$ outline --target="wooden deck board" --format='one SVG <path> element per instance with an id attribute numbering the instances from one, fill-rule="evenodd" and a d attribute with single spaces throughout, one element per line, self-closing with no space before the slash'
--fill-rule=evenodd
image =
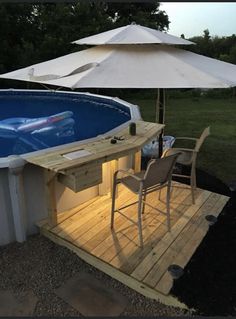
<path id="1" fill-rule="evenodd" d="M 169 265 L 173 264 L 174 257 L 179 253 L 180 253 L 183 248 L 187 242 L 191 239 L 198 226 L 201 222 L 202 218 L 210 208 L 214 207 L 214 201 L 216 200 L 215 195 L 212 199 L 210 195 L 207 202 L 206 201 L 183 228 L 174 241 L 172 241 L 170 246 L 166 249 L 163 255 L 157 261 L 152 268 L 148 273 L 144 279 L 145 283 L 154 288 L 158 283 L 163 275 L 163 274 L 167 269 Z"/>
<path id="2" fill-rule="evenodd" d="M 204 219 L 207 213 L 202 216 L 199 216 L 198 221 L 197 227 L 195 227 L 195 231 L 191 234 L 191 230 L 189 226 L 188 229 L 190 236 L 188 236 L 189 240 L 182 244 L 182 248 L 173 256 L 171 264 L 177 264 L 183 268 L 184 268 L 199 245 L 203 238 L 206 234 L 208 229 L 208 222 Z M 164 294 L 168 294 L 173 284 L 173 279 L 168 271 L 166 269 L 165 273 L 158 282 L 155 288 L 160 291 Z M 219 197 L 215 198 L 216 202 L 212 207 L 211 214 L 217 217 L 229 199 L 225 197 Z"/>
<path id="3" fill-rule="evenodd" d="M 130 274 L 135 270 L 138 266 L 154 248 L 165 235 L 166 234 L 168 234 L 166 222 L 166 220 L 160 224 L 158 228 L 153 228 L 153 230 L 150 235 L 147 238 L 144 236 L 145 247 L 142 249 L 136 249 L 136 251 L 133 251 L 128 260 L 128 265 L 124 264 L 120 267 L 122 270 Z M 175 223 L 185 211 L 186 210 L 188 206 L 184 204 L 183 204 L 176 203 L 171 205 L 173 210 L 171 210 L 171 222 L 172 228 Z M 183 200 L 183 203 L 187 203 L 191 200 L 190 193 L 189 195 L 185 192 L 179 194 Z"/>
<path id="4" fill-rule="evenodd" d="M 147 205 L 143 219 L 143 227 L 144 247 L 140 248 L 138 244 L 138 228 L 120 214 L 115 215 L 114 231 L 110 229 L 110 219 L 111 199 L 109 195 L 100 196 L 61 214 L 58 217 L 58 225 L 51 227 L 45 220 L 38 224 L 43 234 L 56 242 L 73 250 L 83 259 L 112 277 L 117 279 L 132 288 L 151 298 L 158 299 L 167 304 L 179 303 L 168 295 L 173 283 L 172 279 L 167 270 L 169 265 L 174 263 L 184 267 L 190 259 L 207 232 L 209 227 L 204 217 L 209 214 L 217 216 L 228 201 L 228 197 L 197 188 L 196 197 L 196 203 L 192 206 L 190 188 L 175 188 L 173 190 L 171 200 L 171 232 L 167 232 L 166 216 L 156 212 Z M 116 202 L 118 206 L 128 204 L 137 199 L 135 196 L 119 184 L 119 195 Z M 162 192 L 160 201 L 155 193 L 149 195 L 148 201 L 154 206 L 161 210 L 165 209 L 165 191 Z M 136 205 L 125 208 L 124 212 L 131 218 L 137 218 Z"/>
<path id="5" fill-rule="evenodd" d="M 172 227 L 171 232 L 167 232 L 159 241 L 157 244 L 150 252 L 140 263 L 131 275 L 142 282 L 147 275 L 150 277 L 146 278 L 147 283 L 152 280 L 149 279 L 155 271 L 158 271 L 157 267 L 157 263 L 163 254 L 171 245 L 175 240 L 179 234 L 180 234 L 184 227 L 189 221 L 196 211 L 200 208 L 204 201 L 206 201 L 210 194 L 210 192 L 204 191 L 197 197 L 195 205 L 189 205 L 185 212 Z M 151 269 L 151 274 L 150 272 Z"/>
<path id="6" fill-rule="evenodd" d="M 143 223 L 143 233 L 144 247 L 140 248 L 138 245 L 138 236 L 137 227 L 133 227 L 133 241 L 129 240 L 127 244 L 110 262 L 113 266 L 117 267 L 126 273 L 130 274 L 131 273 L 150 250 L 168 231 L 167 230 L 166 217 L 152 210 L 148 213 L 147 211 L 145 219 Z M 175 209 L 180 205 L 172 203 L 170 208 L 171 218 L 171 224 L 176 218 Z M 156 201 L 156 205 L 162 210 L 166 209 L 165 208 L 165 203 Z M 182 193 L 182 196 L 188 197 L 188 193 Z M 152 201 L 151 204 L 155 204 Z M 181 196 L 181 193 L 178 195 Z"/>

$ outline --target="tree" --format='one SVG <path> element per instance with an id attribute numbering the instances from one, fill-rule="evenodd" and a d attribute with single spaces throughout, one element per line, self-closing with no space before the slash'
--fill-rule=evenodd
<path id="1" fill-rule="evenodd" d="M 0 58 L 0 71 L 1 73 L 7 70 L 11 70 L 16 67 L 24 65 L 24 61 L 22 60 L 27 60 L 29 56 L 33 53 L 34 47 L 35 37 L 37 37 L 37 18 L 32 14 L 34 7 L 33 5 L 23 4 L 19 4 L 15 6 L 4 4 L 0 4 L 0 39 L 1 43 Z M 22 49 L 25 52 L 22 55 Z M 27 45 L 28 42 L 31 45 Z"/>
<path id="2" fill-rule="evenodd" d="M 26 3 L 22 4 L 16 3 L 5 3 L 0 4 L 0 39 L 2 48 L 0 52 L 0 73 L 2 73 L 67 54 L 73 51 L 83 49 L 83 47 L 72 45 L 71 42 L 80 38 L 101 32 L 106 31 L 119 26 L 128 24 L 134 21 L 140 24 L 162 30 L 167 30 L 169 24 L 168 17 L 165 12 L 159 10 L 159 3 L 155 0 L 151 2 L 143 3 L 122 3 L 78 0 L 76 3 L 50 3 L 42 4 Z"/>
<path id="3" fill-rule="evenodd" d="M 117 27 L 129 24 L 134 23 L 142 25 L 162 31 L 168 31 L 170 21 L 168 19 L 166 12 L 159 9 L 160 5 L 158 1 L 155 0 L 151 2 L 142 2 L 144 3 L 136 2 L 130 2 L 126 3 L 122 2 L 107 2 L 107 12 L 114 22 L 115 26 Z"/>
<path id="4" fill-rule="evenodd" d="M 203 31 L 204 35 L 203 38 L 206 43 L 209 43 L 210 39 L 211 38 L 210 33 L 208 29 L 207 29 Z"/>
<path id="5" fill-rule="evenodd" d="M 229 61 L 232 63 L 236 64 L 236 44 L 235 44 L 231 47 L 229 55 Z"/>
<path id="6" fill-rule="evenodd" d="M 192 45 L 185 49 L 188 49 L 196 53 L 201 54 L 228 62 L 236 64 L 236 36 L 234 33 L 232 36 L 222 37 L 217 36 L 213 37 L 210 36 L 210 34 L 209 30 L 204 30 L 203 32 L 203 36 L 199 36 L 190 38 L 189 40 L 196 43 L 196 45 Z"/>
<path id="7" fill-rule="evenodd" d="M 214 57 L 214 53 L 210 33 L 208 29 L 207 29 L 203 31 L 203 36 L 199 36 L 190 38 L 190 42 L 191 41 L 197 44 L 196 46 L 194 45 L 193 44 L 190 48 L 192 52 L 193 51 L 199 54 L 202 54 L 210 57 Z"/>

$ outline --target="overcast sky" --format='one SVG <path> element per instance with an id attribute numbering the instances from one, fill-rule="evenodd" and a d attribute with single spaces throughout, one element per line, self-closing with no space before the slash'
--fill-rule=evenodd
<path id="1" fill-rule="evenodd" d="M 184 34 L 186 38 L 203 34 L 203 30 L 207 29 L 210 31 L 210 35 L 227 36 L 234 34 L 236 34 L 236 2 L 193 2 L 161 2 L 160 10 L 165 10 L 171 22 L 169 26 L 168 33 L 178 36 Z"/>

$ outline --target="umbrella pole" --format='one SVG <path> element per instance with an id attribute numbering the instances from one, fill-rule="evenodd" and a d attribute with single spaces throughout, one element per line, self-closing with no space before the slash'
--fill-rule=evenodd
<path id="1" fill-rule="evenodd" d="M 164 122 L 165 114 L 165 90 L 163 89 L 158 89 L 157 101 L 156 108 L 156 123 L 157 121 L 161 124 L 165 123 Z M 163 129 L 159 135 L 159 157 L 161 157 L 163 153 L 163 139 L 164 131 Z"/>

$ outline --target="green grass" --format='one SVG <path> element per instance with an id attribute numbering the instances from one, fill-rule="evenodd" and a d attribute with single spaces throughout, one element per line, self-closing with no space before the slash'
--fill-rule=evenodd
<path id="1" fill-rule="evenodd" d="M 197 167 L 213 175 L 226 183 L 236 179 L 236 98 L 217 99 L 203 97 L 195 98 L 188 97 L 175 99 L 171 98 L 167 100 L 165 124 L 165 135 L 181 136 L 198 137 L 203 129 L 209 125 L 211 128 L 211 134 L 204 143 L 198 156 Z M 139 105 L 143 119 L 147 121 L 155 121 L 155 99 L 148 98 L 144 99 L 139 97 L 134 99 L 133 95 L 130 99 L 126 97 L 126 101 Z"/>

